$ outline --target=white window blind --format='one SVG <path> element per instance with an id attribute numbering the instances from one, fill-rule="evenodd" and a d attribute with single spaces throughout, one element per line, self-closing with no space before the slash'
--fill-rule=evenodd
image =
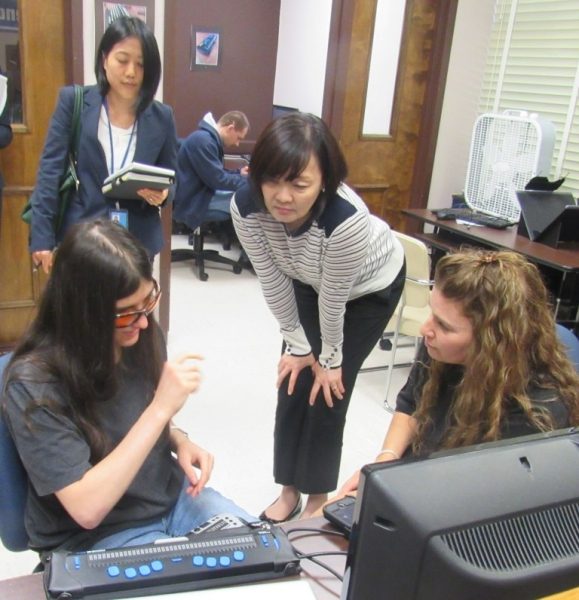
<path id="1" fill-rule="evenodd" d="M 567 178 L 562 188 L 579 196 L 579 0 L 496 0 L 495 18 L 479 106 L 480 112 L 501 113 L 505 110 L 524 110 L 530 113 L 536 113 L 552 122 L 557 130 L 550 179 Z"/>

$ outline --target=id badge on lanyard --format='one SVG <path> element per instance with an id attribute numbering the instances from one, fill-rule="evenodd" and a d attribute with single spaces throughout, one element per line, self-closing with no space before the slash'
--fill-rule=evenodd
<path id="1" fill-rule="evenodd" d="M 123 227 L 127 229 L 129 228 L 129 214 L 127 209 L 121 209 L 118 202 L 117 202 L 114 208 L 109 209 L 109 219 L 113 222 L 118 224 Z"/>
<path id="2" fill-rule="evenodd" d="M 129 228 L 129 214 L 127 209 L 121 209 L 119 204 L 117 201 L 114 208 L 109 209 L 109 219 L 127 229 Z M 109 135 L 111 159 L 110 171 L 112 174 L 115 170 L 114 157 L 114 149 L 111 124 L 108 115 L 108 106 L 105 98 L 103 103 L 107 117 Z M 135 130 L 137 120 L 134 120 L 127 146 L 120 167 L 121 168 L 125 165 Z"/>

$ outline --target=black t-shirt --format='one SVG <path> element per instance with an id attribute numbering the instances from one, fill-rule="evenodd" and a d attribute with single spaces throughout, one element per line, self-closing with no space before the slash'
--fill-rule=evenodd
<path id="1" fill-rule="evenodd" d="M 30 480 L 26 514 L 26 528 L 29 534 L 31 548 L 45 550 L 61 546 L 79 549 L 90 545 L 111 532 L 158 517 L 168 512 L 176 503 L 183 479 L 183 473 L 171 453 L 168 430 L 162 434 L 124 495 L 96 529 L 86 532 L 69 516 L 56 497 L 55 492 L 79 480 L 91 467 L 89 446 L 80 430 L 66 415 L 57 410 L 51 410 L 45 406 L 30 411 L 36 400 L 47 399 L 59 406 L 67 406 L 66 395 L 58 381 L 44 376 L 44 382 L 30 365 L 20 364 L 6 389 L 4 401 L 6 420 Z M 109 437 L 112 449 L 121 441 L 151 401 L 154 391 L 137 369 L 122 368 L 118 390 L 114 397 L 98 406 L 98 415 L 103 429 Z"/>
<path id="2" fill-rule="evenodd" d="M 456 387 L 461 381 L 463 374 L 463 367 L 456 365 L 447 365 L 436 404 L 433 409 L 431 425 L 427 431 L 423 446 L 425 455 L 440 449 L 442 441 L 450 425 L 450 413 Z M 407 381 L 397 397 L 396 410 L 411 416 L 416 411 L 423 386 L 427 380 L 430 358 L 423 343 L 421 345 Z M 534 407 L 546 410 L 550 413 L 555 429 L 561 429 L 569 426 L 569 417 L 567 408 L 554 390 L 530 385 L 527 393 Z M 501 424 L 501 439 L 505 439 L 538 433 L 536 426 L 528 420 L 521 408 L 515 403 L 507 399 L 505 403 L 505 416 Z"/>

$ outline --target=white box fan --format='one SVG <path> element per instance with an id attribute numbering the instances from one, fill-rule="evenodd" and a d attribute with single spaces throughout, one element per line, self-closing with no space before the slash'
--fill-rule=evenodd
<path id="1" fill-rule="evenodd" d="M 506 111 L 501 114 L 486 113 L 479 116 L 474 124 L 465 187 L 465 201 L 469 207 L 484 213 L 505 218 L 517 222 L 520 215 L 520 208 L 514 192 L 523 189 L 531 178 L 538 175 L 547 176 L 550 170 L 553 152 L 555 133 L 553 124 L 535 114 L 531 114 L 521 111 Z"/>

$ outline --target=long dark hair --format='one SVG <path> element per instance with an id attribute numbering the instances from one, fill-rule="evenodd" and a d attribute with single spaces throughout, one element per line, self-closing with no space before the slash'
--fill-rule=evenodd
<path id="1" fill-rule="evenodd" d="M 140 18 L 123 16 L 116 19 L 108 26 L 101 39 L 95 58 L 95 73 L 100 92 L 103 97 L 108 93 L 110 87 L 103 64 L 104 59 L 116 44 L 129 37 L 136 37 L 140 42 L 143 55 L 143 68 L 144 74 L 137 107 L 137 113 L 142 112 L 152 102 L 160 81 L 161 73 L 161 61 L 157 43 L 153 34 Z"/>
<path id="2" fill-rule="evenodd" d="M 285 115 L 271 121 L 258 138 L 251 158 L 249 175 L 256 194 L 256 201 L 261 210 L 266 210 L 261 187 L 265 181 L 275 179 L 285 179 L 290 181 L 298 177 L 307 166 L 312 155 L 316 157 L 321 171 L 324 191 L 320 195 L 312 209 L 313 214 L 319 213 L 318 205 L 328 199 L 333 198 L 339 185 L 347 177 L 347 164 L 337 141 L 323 120 L 312 114 L 296 112 Z"/>
<path id="3" fill-rule="evenodd" d="M 137 368 L 152 391 L 157 387 L 162 367 L 160 333 L 153 317 L 149 316 L 149 328 L 140 331 L 139 341 L 133 347 L 123 349 L 120 363 L 116 358 L 114 343 L 114 319 L 117 301 L 136 292 L 143 281 L 152 281 L 152 267 L 146 251 L 126 229 L 106 220 L 78 223 L 70 229 L 56 253 L 54 265 L 42 297 L 37 316 L 15 351 L 10 365 L 29 360 L 34 366 L 35 377 L 57 379 L 62 386 L 70 402 L 66 409 L 68 415 L 86 435 L 94 459 L 101 458 L 107 451 L 107 441 L 100 430 L 96 413 L 98 403 L 112 398 L 117 389 L 119 368 Z M 57 410 L 46 398 L 38 398 L 38 406 L 47 403 Z M 7 381 L 10 381 L 13 369 L 9 365 Z"/>

